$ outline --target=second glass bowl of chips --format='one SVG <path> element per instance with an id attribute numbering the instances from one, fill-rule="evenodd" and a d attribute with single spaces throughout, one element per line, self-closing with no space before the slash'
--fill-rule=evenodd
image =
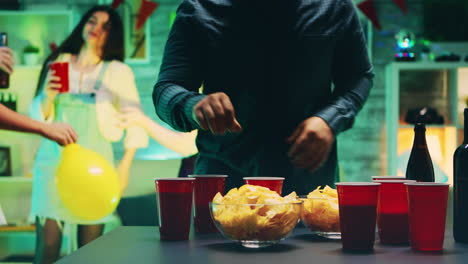
<path id="1" fill-rule="evenodd" d="M 318 188 L 306 196 L 308 197 L 300 197 L 303 202 L 303 207 L 301 211 L 301 219 L 305 226 L 309 228 L 314 233 L 320 236 L 330 239 L 341 239 L 338 198 L 335 190 L 327 186 L 323 189 Z"/>

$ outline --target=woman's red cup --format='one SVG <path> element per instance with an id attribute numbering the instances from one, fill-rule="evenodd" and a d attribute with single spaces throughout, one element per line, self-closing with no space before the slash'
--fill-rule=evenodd
<path id="1" fill-rule="evenodd" d="M 194 183 L 195 179 L 193 178 L 165 178 L 161 179 L 155 179 L 157 200 L 158 204 L 159 225 L 160 237 L 161 240 L 188 240 L 190 229 L 191 216 L 192 208 Z"/>
<path id="2" fill-rule="evenodd" d="M 377 221 L 379 237 L 382 244 L 408 244 L 409 240 L 408 206 L 408 202 L 406 186 L 403 184 L 415 182 L 414 180 L 377 180 L 373 182 L 381 183 L 379 194 L 379 199 L 377 211 Z"/>
<path id="3" fill-rule="evenodd" d="M 54 62 L 49 65 L 50 70 L 54 71 L 55 73 L 54 75 L 59 77 L 60 79 L 57 83 L 61 84 L 61 88 L 59 89 L 59 93 L 64 93 L 69 92 L 69 63 L 67 62 Z"/>
<path id="4" fill-rule="evenodd" d="M 210 233 L 217 232 L 217 229 L 211 217 L 210 209 L 209 204 L 213 199 L 218 192 L 224 195 L 225 182 L 227 175 L 188 175 L 192 178 L 195 178 L 194 193 L 194 200 L 195 208 L 194 223 L 195 231 L 201 233 Z"/>
<path id="5" fill-rule="evenodd" d="M 449 184 L 428 182 L 417 182 L 413 183 L 405 183 L 408 193 L 409 215 L 410 244 L 413 249 L 424 251 L 439 251 L 443 249 L 445 230 Z"/>
<path id="6" fill-rule="evenodd" d="M 340 183 L 336 183 L 338 193 L 339 207 L 341 238 L 343 250 L 350 251 L 372 251 L 374 246 L 378 196 L 380 183 L 360 182 L 344 182 Z"/>
<path id="7" fill-rule="evenodd" d="M 277 192 L 280 196 L 282 193 L 282 189 L 284 178 L 282 177 L 243 177 L 245 184 L 255 185 L 264 187 L 268 188 L 273 191 Z"/>

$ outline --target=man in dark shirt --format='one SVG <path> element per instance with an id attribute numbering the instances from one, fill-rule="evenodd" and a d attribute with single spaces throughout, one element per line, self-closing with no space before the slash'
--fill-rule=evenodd
<path id="1" fill-rule="evenodd" d="M 181 131 L 199 130 L 197 140 L 199 155 L 195 168 L 196 174 L 228 174 L 227 189 L 242 185 L 244 176 L 274 176 L 285 177 L 283 193 L 294 191 L 304 195 L 319 185 L 333 185 L 338 176 L 336 137 L 339 133 L 351 127 L 357 113 L 362 107 L 372 85 L 372 67 L 369 61 L 364 36 L 351 0 L 185 0 L 178 9 L 177 16 L 167 42 L 158 80 L 154 88 L 153 99 L 157 114 L 174 128 Z"/>

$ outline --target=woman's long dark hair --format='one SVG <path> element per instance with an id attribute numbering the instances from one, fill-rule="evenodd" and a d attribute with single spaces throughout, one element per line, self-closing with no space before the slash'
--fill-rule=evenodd
<path id="1" fill-rule="evenodd" d="M 36 89 L 35 96 L 36 96 L 42 91 L 44 82 L 47 75 L 49 63 L 55 60 L 62 53 L 70 53 L 74 55 L 78 54 L 84 43 L 84 40 L 82 36 L 84 26 L 93 14 L 100 11 L 105 12 L 109 15 L 109 30 L 107 38 L 102 50 L 102 60 L 107 61 L 116 60 L 123 61 L 124 57 L 124 50 L 123 27 L 122 20 L 116 11 L 109 6 L 105 5 L 99 5 L 93 7 L 84 14 L 79 22 L 67 39 L 64 40 L 61 45 L 50 54 L 45 61 L 42 67 Z"/>

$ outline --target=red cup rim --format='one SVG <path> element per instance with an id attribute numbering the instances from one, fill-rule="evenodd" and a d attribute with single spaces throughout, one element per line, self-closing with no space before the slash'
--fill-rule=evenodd
<path id="1" fill-rule="evenodd" d="M 50 62 L 49 65 L 56 64 L 69 64 L 69 62 L 63 61 L 53 61 L 55 62 Z"/>
<path id="2" fill-rule="evenodd" d="M 155 181 L 188 181 L 186 180 L 190 181 L 194 181 L 196 179 L 192 178 L 154 178 Z"/>
<path id="3" fill-rule="evenodd" d="M 244 180 L 283 180 L 286 178 L 282 177 L 243 177 Z"/>
<path id="4" fill-rule="evenodd" d="M 276 203 L 241 203 L 237 204 L 225 203 L 221 203 L 209 202 L 210 205 L 214 205 L 237 206 L 241 205 L 250 206 L 272 206 L 276 205 L 281 206 L 279 205 L 297 204 L 301 204 L 304 202 L 301 200 L 295 200 L 297 201 L 292 201 Z"/>
<path id="5" fill-rule="evenodd" d="M 335 185 L 340 186 L 376 186 L 381 185 L 380 183 L 372 182 L 338 182 L 340 183 L 335 183 Z"/>
<path id="6" fill-rule="evenodd" d="M 448 186 L 451 184 L 446 183 L 442 183 L 428 182 L 415 182 L 411 183 L 404 183 L 405 185 L 414 186 L 419 186 L 436 187 L 444 186 Z"/>
<path id="7" fill-rule="evenodd" d="M 399 184 L 404 183 L 413 183 L 417 181 L 414 180 L 376 180 L 373 182 L 378 183 L 387 183 L 394 184 L 401 183 Z"/>
<path id="8" fill-rule="evenodd" d="M 228 175 L 214 174 L 190 174 L 192 175 L 188 175 L 188 177 L 193 178 L 224 178 L 228 177 Z"/>
<path id="9" fill-rule="evenodd" d="M 371 178 L 374 180 L 376 178 L 393 179 L 406 179 L 406 177 L 404 176 L 373 176 Z"/>

